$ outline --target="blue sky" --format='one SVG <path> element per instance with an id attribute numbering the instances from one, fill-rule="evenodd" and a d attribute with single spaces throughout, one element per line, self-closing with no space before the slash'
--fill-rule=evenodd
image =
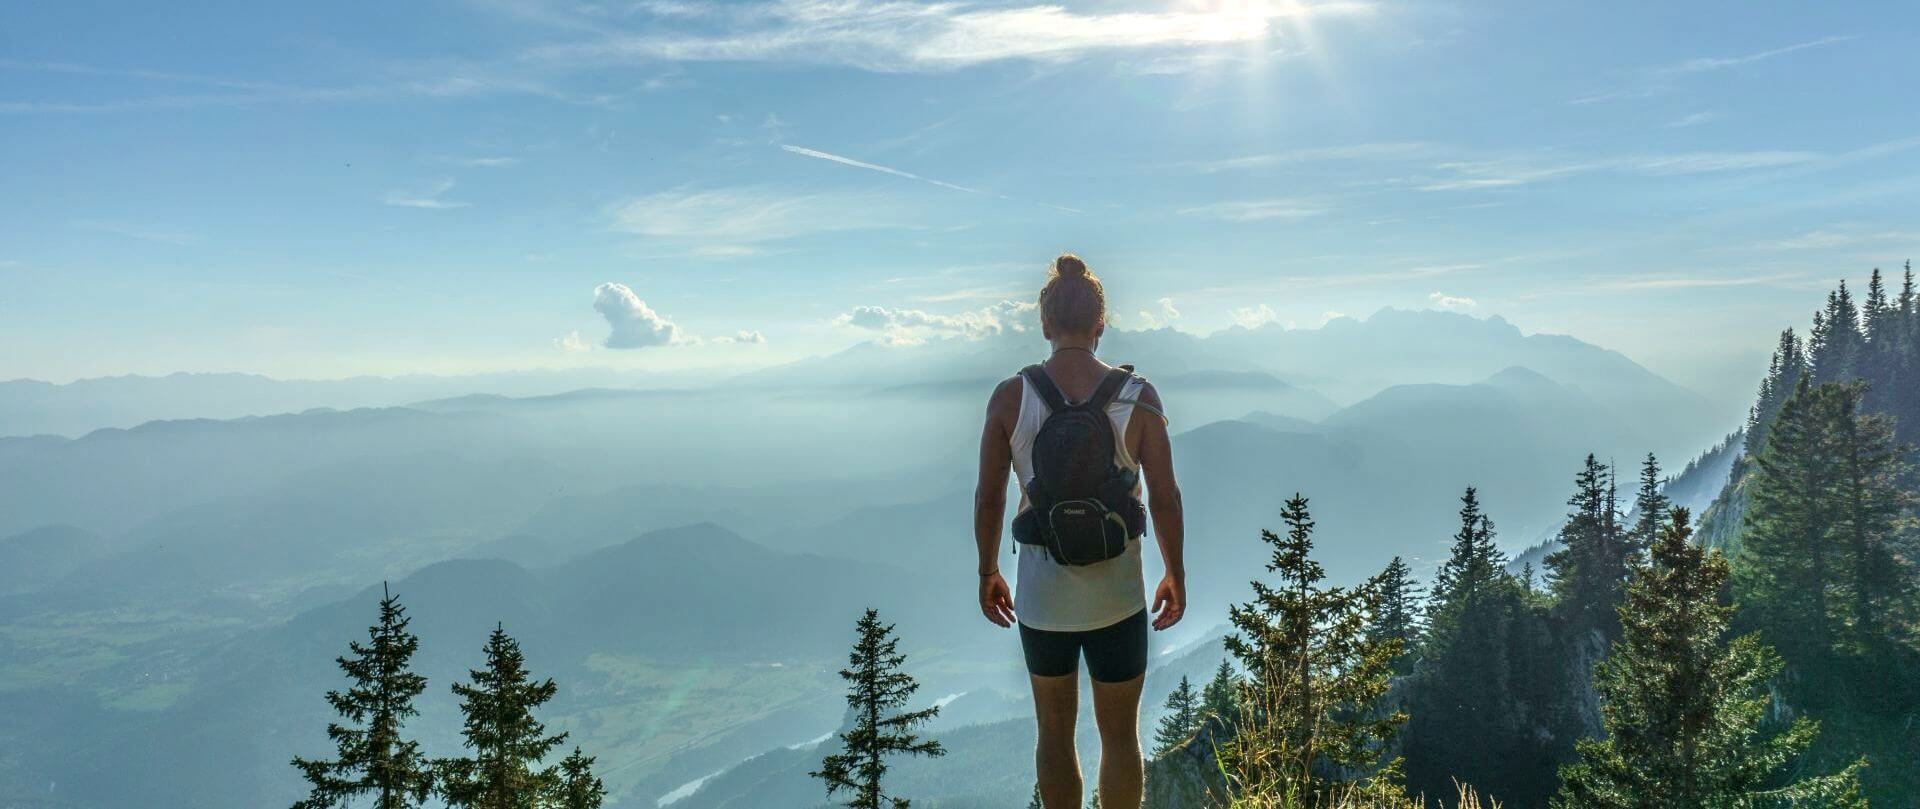
<path id="1" fill-rule="evenodd" d="M 1384 306 L 1453 308 L 1601 343 L 1709 392 L 1748 387 L 1775 329 L 1803 322 L 1828 284 L 1920 253 L 1920 10 L 1907 3 L 1145 2 L 1045 5 L 1028 0 L 836 0 L 579 2 L 443 0 L 405 3 L 35 3 L 0 11 L 0 378 L 233 369 L 303 377 L 597 365 L 652 369 L 759 364 L 836 349 L 892 328 L 894 336 L 960 335 L 994 321 L 999 300 L 1028 298 L 1053 252 L 1078 250 L 1108 279 L 1121 327 L 1166 325 L 1203 334 L 1242 321 L 1315 326 L 1334 313 L 1364 315 Z"/>

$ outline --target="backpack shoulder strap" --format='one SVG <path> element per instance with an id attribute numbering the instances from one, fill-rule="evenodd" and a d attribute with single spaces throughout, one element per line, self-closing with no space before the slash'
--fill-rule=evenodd
<path id="1" fill-rule="evenodd" d="M 1069 406 L 1063 394 L 1049 377 L 1041 364 L 1034 364 L 1026 367 L 1020 372 L 1028 384 L 1041 398 L 1048 408 L 1050 413 L 1063 411 Z"/>
<path id="2" fill-rule="evenodd" d="M 1085 405 L 1090 409 L 1103 412 L 1115 399 L 1120 391 L 1133 375 L 1132 367 L 1123 365 L 1112 369 L 1107 372 Z"/>

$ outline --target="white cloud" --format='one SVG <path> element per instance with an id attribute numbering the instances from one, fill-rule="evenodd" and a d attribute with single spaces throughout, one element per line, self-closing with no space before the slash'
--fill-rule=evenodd
<path id="1" fill-rule="evenodd" d="M 738 257 L 740 245 L 791 238 L 805 234 L 902 226 L 905 220 L 899 204 L 885 205 L 866 195 L 839 192 L 787 193 L 768 188 L 736 187 L 704 190 L 682 189 L 651 194 L 620 203 L 611 210 L 612 229 L 643 236 L 694 239 L 713 245 L 724 245 Z"/>
<path id="2" fill-rule="evenodd" d="M 1326 213 L 1327 207 L 1312 200 L 1293 198 L 1270 198 L 1254 200 L 1226 201 L 1182 209 L 1179 214 L 1206 216 L 1234 222 L 1249 222 L 1279 219 L 1296 219 L 1316 216 Z"/>
<path id="3" fill-rule="evenodd" d="M 740 330 L 734 334 L 713 338 L 711 342 L 722 344 L 763 344 L 767 341 L 762 333 L 756 330 Z"/>
<path id="4" fill-rule="evenodd" d="M 1278 321 L 1278 315 L 1269 305 L 1262 303 L 1256 306 L 1237 308 L 1231 311 L 1231 317 L 1237 325 L 1249 329 L 1254 329 Z"/>
<path id="5" fill-rule="evenodd" d="M 1038 329 L 1038 312 L 1036 303 L 1007 300 L 980 309 L 964 311 L 956 314 L 937 314 L 915 309 L 900 309 L 868 305 L 857 306 L 833 320 L 836 325 L 881 333 L 884 342 L 899 345 L 917 344 L 930 337 L 952 337 L 977 340 L 1006 333 L 1021 333 Z"/>
<path id="6" fill-rule="evenodd" d="M 633 349 L 660 346 L 682 341 L 683 337 L 679 327 L 653 310 L 629 288 L 622 284 L 609 282 L 595 288 L 594 308 L 607 322 L 611 330 L 604 343 L 605 347 L 612 349 Z"/>
<path id="7" fill-rule="evenodd" d="M 463 167 L 474 168 L 504 168 L 516 165 L 520 162 L 520 158 L 505 156 L 480 156 L 482 157 L 447 158 L 446 162 Z"/>
<path id="8" fill-rule="evenodd" d="M 424 191 L 412 192 L 401 190 L 389 191 L 383 199 L 385 205 L 426 209 L 451 209 L 468 207 L 469 203 L 444 200 L 439 197 L 457 185 L 453 179 L 444 179 L 437 182 Z"/>
<path id="9" fill-rule="evenodd" d="M 789 153 L 828 161 L 851 167 L 864 169 L 924 183 L 947 189 L 977 194 L 982 192 L 976 189 L 932 179 L 900 170 L 799 146 L 782 144 L 779 148 Z"/>
<path id="10" fill-rule="evenodd" d="M 1158 300 L 1158 312 L 1141 309 L 1138 313 L 1143 329 L 1155 329 L 1171 326 L 1173 322 L 1181 318 L 1182 314 L 1176 307 L 1172 297 L 1163 297 Z"/>
<path id="11" fill-rule="evenodd" d="M 1665 126 L 1669 128 L 1686 128 L 1710 122 L 1719 118 L 1719 113 L 1712 111 L 1702 111 L 1686 115 L 1669 122 Z"/>
<path id="12" fill-rule="evenodd" d="M 1428 296 L 1430 301 L 1438 308 L 1450 311 L 1461 312 L 1476 308 L 1479 304 L 1473 299 L 1468 297 L 1449 295 L 1435 290 Z"/>
<path id="13" fill-rule="evenodd" d="M 1304 148 L 1189 164 L 1203 173 L 1241 171 L 1304 163 L 1358 161 L 1362 162 L 1375 161 L 1404 160 L 1430 155 L 1438 149 L 1435 145 L 1421 142 L 1380 142 Z"/>
<path id="14" fill-rule="evenodd" d="M 556 348 L 568 352 L 583 352 L 591 350 L 591 344 L 583 338 L 577 329 L 560 338 L 555 338 L 553 342 Z"/>
<path id="15" fill-rule="evenodd" d="M 1348 315 L 1342 312 L 1331 310 L 1327 310 L 1322 313 L 1320 322 L 1322 326 L 1334 320 L 1349 317 Z"/>
<path id="16" fill-rule="evenodd" d="M 774 0 L 770 2 L 675 4 L 676 13 L 658 15 L 646 32 L 538 48 L 527 55 L 533 60 L 567 64 L 621 62 L 698 61 L 826 63 L 884 72 L 948 70 L 1007 60 L 1066 62 L 1101 52 L 1140 50 L 1190 50 L 1230 44 L 1265 43 L 1282 35 L 1285 24 L 1309 18 L 1370 14 L 1374 6 L 1363 2 L 1298 2 L 1233 4 L 1219 9 L 1077 12 L 1058 5 L 981 5 L 962 1 L 922 2 L 911 0 Z M 708 24 L 696 30 L 667 30 L 690 15 Z M 701 9 L 697 16 L 683 13 L 689 6 Z"/>
<path id="17" fill-rule="evenodd" d="M 1812 40 L 1763 51 L 1732 57 L 1698 57 L 1673 65 L 1657 69 L 1653 72 L 1660 75 L 1673 75 L 1714 71 L 1766 60 L 1803 50 L 1853 40 L 1855 36 L 1827 36 Z"/>
<path id="18" fill-rule="evenodd" d="M 1828 155 L 1810 151 L 1756 150 L 1740 152 L 1690 152 L 1558 161 L 1533 157 L 1516 157 L 1478 161 L 1457 161 L 1441 163 L 1433 168 L 1443 176 L 1413 179 L 1417 191 L 1454 191 L 1508 188 L 1601 172 L 1655 177 L 1781 168 L 1824 160 Z"/>
<path id="19" fill-rule="evenodd" d="M 1675 80 L 1690 75 L 1712 72 L 1771 59 L 1804 50 L 1843 42 L 1857 38 L 1852 36 L 1829 36 L 1777 48 L 1731 57 L 1697 57 L 1674 64 L 1642 70 L 1640 83 L 1619 89 L 1597 92 L 1572 99 L 1569 104 L 1582 105 L 1619 100 L 1654 97 L 1671 90 Z"/>

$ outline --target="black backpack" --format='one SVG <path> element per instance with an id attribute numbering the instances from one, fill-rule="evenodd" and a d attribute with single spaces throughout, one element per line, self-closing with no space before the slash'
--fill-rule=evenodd
<path id="1" fill-rule="evenodd" d="M 1115 461 L 1117 436 L 1106 410 L 1132 375 L 1131 365 L 1110 369 L 1086 402 L 1069 403 L 1041 365 L 1035 364 L 1020 371 L 1048 408 L 1048 415 L 1033 439 L 1031 480 L 1025 488 L 1030 508 L 1014 518 L 1013 533 L 1017 542 L 1039 546 L 1057 563 L 1073 566 L 1087 565 L 1116 558 L 1126 551 L 1127 542 L 1144 534 L 1145 509 L 1134 493 L 1138 480 L 1138 472 L 1121 468 Z"/>

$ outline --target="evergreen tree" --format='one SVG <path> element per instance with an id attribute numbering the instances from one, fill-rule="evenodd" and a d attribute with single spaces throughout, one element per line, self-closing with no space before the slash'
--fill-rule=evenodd
<path id="1" fill-rule="evenodd" d="M 1230 723 L 1238 721 L 1240 709 L 1240 693 L 1241 682 L 1229 660 L 1223 658 L 1216 670 L 1215 675 L 1202 689 L 1201 710 L 1203 716 L 1213 716 Z"/>
<path id="2" fill-rule="evenodd" d="M 1045 809 L 1044 805 L 1041 799 L 1039 789 L 1036 783 L 1033 789 L 1031 800 L 1026 809 Z"/>
<path id="3" fill-rule="evenodd" d="M 1311 558 L 1313 523 L 1306 498 L 1297 495 L 1288 500 L 1281 516 L 1288 529 L 1284 537 L 1263 529 L 1261 538 L 1274 548 L 1266 570 L 1278 576 L 1277 586 L 1253 581 L 1254 601 L 1231 607 L 1229 616 L 1237 631 L 1225 643 L 1249 674 L 1248 698 L 1252 701 L 1233 739 L 1219 752 L 1223 764 L 1242 790 L 1287 792 L 1319 798 L 1337 783 L 1364 778 L 1380 789 L 1391 789 L 1398 762 L 1388 764 L 1375 780 L 1386 747 L 1406 719 L 1404 713 L 1383 711 L 1378 704 L 1388 689 L 1392 661 L 1400 652 L 1398 641 L 1367 639 L 1367 620 L 1379 608 L 1381 584 L 1377 577 L 1355 588 L 1323 587 L 1324 569 Z"/>
<path id="4" fill-rule="evenodd" d="M 1795 666 L 1823 670 L 1836 665 L 1851 671 L 1842 689 L 1830 682 L 1803 697 L 1849 696 L 1887 705 L 1904 697 L 1888 683 L 1912 680 L 1898 675 L 1912 652 L 1913 573 L 1910 560 L 1895 552 L 1899 518 L 1912 504 L 1912 494 L 1902 487 L 1910 470 L 1893 442 L 1891 422 L 1884 416 L 1860 413 L 1862 386 L 1803 383 L 1782 411 L 1768 444 L 1758 457 L 1734 581 L 1748 621 Z"/>
<path id="5" fill-rule="evenodd" d="M 1179 684 L 1169 695 L 1165 704 L 1165 713 L 1160 720 L 1155 735 L 1155 745 L 1152 755 L 1156 758 L 1192 738 L 1199 726 L 1201 717 L 1199 699 L 1188 678 L 1183 676 Z"/>
<path id="6" fill-rule="evenodd" d="M 404 809 L 422 804 L 432 787 L 432 769 L 416 742 L 401 735 L 406 720 L 418 714 L 412 700 L 424 691 L 427 679 L 409 670 L 411 659 L 419 647 L 418 638 L 407 630 L 410 621 L 397 597 L 387 591 L 384 582 L 378 622 L 368 629 L 368 643 L 350 642 L 350 655 L 337 658 L 337 664 L 353 683 L 346 691 L 330 691 L 325 695 L 330 706 L 350 724 L 330 723 L 326 732 L 337 748 L 335 760 L 292 759 L 292 763 L 312 787 L 308 798 L 294 804 L 294 809 L 324 809 L 345 805 L 356 796 L 372 796 L 374 809 Z"/>
<path id="7" fill-rule="evenodd" d="M 572 753 L 560 763 L 561 779 L 558 798 L 553 803 L 553 809 L 600 809 L 607 793 L 603 781 L 593 774 L 592 768 L 596 757 L 585 756 L 577 746 Z"/>
<path id="8" fill-rule="evenodd" d="M 1670 507 L 1670 502 L 1663 490 L 1663 483 L 1657 458 L 1650 452 L 1642 462 L 1640 478 L 1633 509 L 1636 519 L 1629 535 L 1629 555 L 1636 557 L 1649 549 L 1657 537 L 1663 519 Z"/>
<path id="9" fill-rule="evenodd" d="M 1848 381 L 1857 377 L 1864 341 L 1860 323 L 1860 314 L 1843 279 L 1835 290 L 1829 294 L 1826 309 L 1817 315 L 1808 348 L 1812 373 L 1816 382 Z"/>
<path id="10" fill-rule="evenodd" d="M 825 757 L 820 770 L 809 774 L 824 781 L 829 800 L 842 790 L 851 793 L 846 806 L 858 809 L 907 808 L 909 800 L 884 794 L 882 780 L 888 769 L 886 757 L 896 754 L 938 757 L 946 753 L 938 742 L 920 738 L 915 731 L 938 715 L 938 707 L 908 712 L 900 711 L 919 688 L 918 683 L 901 669 L 907 657 L 897 651 L 898 639 L 893 636 L 894 626 L 880 622 L 877 610 L 868 609 L 857 624 L 858 638 L 849 656 L 849 666 L 839 674 L 850 685 L 846 699 L 853 716 L 853 726 L 840 734 L 844 751 Z"/>
<path id="11" fill-rule="evenodd" d="M 1730 608 L 1718 603 L 1729 572 L 1720 553 L 1692 545 L 1686 509 L 1673 509 L 1646 561 L 1636 564 L 1622 609 L 1623 635 L 1595 673 L 1607 736 L 1579 742 L 1580 762 L 1562 768 L 1564 785 L 1553 805 L 1559 809 L 1735 809 L 1759 805 L 1863 806 L 1854 766 L 1836 776 L 1805 778 L 1780 789 L 1771 786 L 1781 769 L 1807 749 L 1817 732 L 1817 724 L 1803 717 L 1779 735 L 1763 736 L 1770 700 L 1768 684 L 1781 670 L 1780 660 L 1754 636 L 1725 639 Z"/>
<path id="12" fill-rule="evenodd" d="M 1497 548 L 1492 520 L 1482 512 L 1476 489 L 1468 488 L 1463 497 L 1449 559 L 1440 567 L 1428 606 L 1429 616 L 1424 653 L 1408 688 L 1409 721 L 1402 739 L 1409 792 L 1432 795 L 1453 793 L 1456 779 L 1475 785 L 1516 805 L 1530 805 L 1544 799 L 1556 785 L 1552 772 L 1560 753 L 1542 740 L 1561 736 L 1552 719 L 1562 713 L 1564 671 L 1543 611 L 1517 578 L 1505 572 L 1506 557 Z"/>
<path id="13" fill-rule="evenodd" d="M 1455 635 L 1465 610 L 1481 601 L 1482 597 L 1497 588 L 1503 577 L 1506 558 L 1496 545 L 1493 521 L 1482 512 L 1476 488 L 1469 486 L 1462 495 L 1458 529 L 1453 538 L 1449 559 L 1437 571 L 1431 597 L 1428 601 L 1428 641 L 1436 650 Z"/>
<path id="14" fill-rule="evenodd" d="M 1748 421 L 1747 432 L 1747 446 L 1750 454 L 1766 444 L 1767 431 L 1785 402 L 1792 394 L 1799 382 L 1809 371 L 1805 348 L 1792 329 L 1786 329 L 1781 335 Z"/>
<path id="15" fill-rule="evenodd" d="M 473 755 L 441 762 L 443 794 L 448 806 L 467 809 L 537 809 L 545 805 L 563 784 L 558 767 L 540 766 L 548 754 L 565 740 L 567 733 L 547 735 L 544 724 L 534 718 L 533 710 L 549 701 L 558 690 L 553 680 L 532 681 L 518 643 L 497 625 L 485 646 L 486 668 L 470 671 L 471 683 L 455 683 L 451 689 L 461 700 L 464 743 Z"/>
<path id="16" fill-rule="evenodd" d="M 1576 491 L 1567 503 L 1572 507 L 1560 532 L 1561 547 L 1545 558 L 1556 609 L 1575 639 L 1585 632 L 1597 631 L 1605 642 L 1618 638 L 1619 619 L 1615 610 L 1621 599 L 1627 568 L 1628 553 L 1613 501 L 1612 470 L 1589 454 L 1576 478 Z"/>
<path id="17" fill-rule="evenodd" d="M 1379 577 L 1381 602 L 1379 608 L 1370 621 L 1367 632 L 1368 639 L 1376 642 L 1391 641 L 1399 644 L 1401 651 L 1394 659 L 1392 669 L 1396 675 L 1408 673 L 1418 652 L 1421 630 L 1419 623 L 1418 584 L 1413 577 L 1411 567 L 1396 555 Z"/>

